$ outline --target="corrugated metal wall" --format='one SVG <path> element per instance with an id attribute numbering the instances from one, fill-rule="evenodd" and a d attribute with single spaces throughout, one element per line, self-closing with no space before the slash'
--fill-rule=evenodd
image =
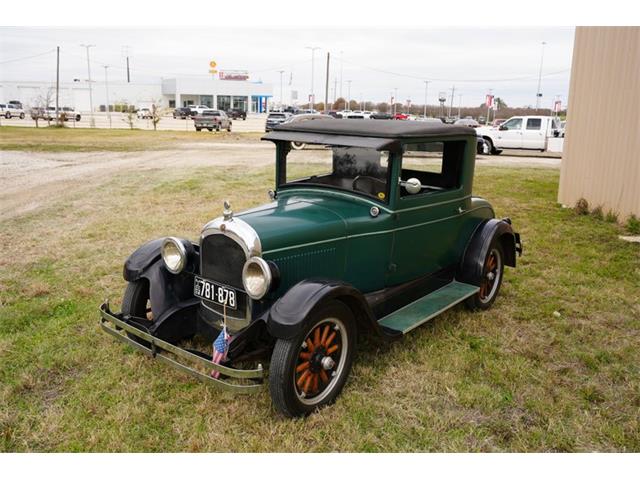
<path id="1" fill-rule="evenodd" d="M 640 28 L 636 27 L 576 27 L 571 75 L 567 121 L 558 200 L 562 204 L 573 207 L 578 199 L 585 197 L 591 208 L 601 205 L 605 212 L 610 210 L 618 213 L 622 221 L 632 213 L 640 217 Z"/>

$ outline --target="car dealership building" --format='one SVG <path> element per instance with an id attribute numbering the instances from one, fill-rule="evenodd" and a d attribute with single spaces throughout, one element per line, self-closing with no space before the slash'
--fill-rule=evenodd
<path id="1" fill-rule="evenodd" d="M 158 82 L 139 83 L 92 81 L 90 90 L 88 81 L 77 79 L 71 82 L 59 82 L 59 105 L 71 107 L 82 112 L 90 112 L 92 103 L 94 111 L 104 111 L 108 100 L 108 105 L 121 104 L 133 105 L 138 108 L 149 107 L 154 103 L 163 107 L 185 107 L 191 105 L 206 105 L 213 108 L 226 110 L 236 108 L 252 113 L 266 112 L 270 106 L 273 88 L 271 84 L 240 79 L 213 77 L 194 76 L 162 79 Z M 20 101 L 25 107 L 42 106 L 47 103 L 51 106 L 55 106 L 55 82 L 25 81 L 0 81 L 0 103 L 6 103 L 10 101 Z"/>

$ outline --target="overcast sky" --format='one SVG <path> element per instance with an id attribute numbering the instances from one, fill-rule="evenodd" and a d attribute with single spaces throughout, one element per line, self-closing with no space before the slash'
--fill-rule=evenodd
<path id="1" fill-rule="evenodd" d="M 61 81 L 87 78 L 86 52 L 79 44 L 91 44 L 92 78 L 102 80 L 104 76 L 102 65 L 108 64 L 110 81 L 127 80 L 122 46 L 129 45 L 132 82 L 157 82 L 160 78 L 182 75 L 201 75 L 206 78 L 210 60 L 216 60 L 219 70 L 240 69 L 250 71 L 251 80 L 273 83 L 275 98 L 279 98 L 280 70 L 284 70 L 284 84 L 299 92 L 299 99 L 305 99 L 311 88 L 311 53 L 307 46 L 321 47 L 315 54 L 315 93 L 318 101 L 324 99 L 326 52 L 331 51 L 330 96 L 332 100 L 335 78 L 340 92 L 340 56 L 343 51 L 342 94 L 347 96 L 347 80 L 351 80 L 351 98 L 387 102 L 396 87 L 399 101 L 422 104 L 424 100 L 424 80 L 429 80 L 429 104 L 436 104 L 438 92 L 456 87 L 454 106 L 462 99 L 463 106 L 478 106 L 490 88 L 510 106 L 534 105 L 542 43 L 546 41 L 542 80 L 543 106 L 549 106 L 556 95 L 560 95 L 564 105 L 567 100 L 574 31 L 574 27 L 514 28 L 413 28 L 409 29 L 351 28 L 342 29 L 313 28 L 279 29 L 201 27 L 193 28 L 69 28 L 1 27 L 0 32 L 0 80 L 55 80 L 55 46 L 61 46 Z"/>

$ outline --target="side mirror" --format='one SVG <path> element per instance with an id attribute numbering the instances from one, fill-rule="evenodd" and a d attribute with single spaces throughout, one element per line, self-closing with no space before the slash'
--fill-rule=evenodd
<path id="1" fill-rule="evenodd" d="M 415 178 L 411 178 L 404 182 L 401 182 L 401 184 L 406 190 L 409 194 L 415 194 L 420 193 L 422 189 L 422 185 L 419 179 Z"/>
<path id="2" fill-rule="evenodd" d="M 508 127 L 504 126 L 505 125 L 500 125 L 498 129 L 501 130 L 508 130 Z"/>

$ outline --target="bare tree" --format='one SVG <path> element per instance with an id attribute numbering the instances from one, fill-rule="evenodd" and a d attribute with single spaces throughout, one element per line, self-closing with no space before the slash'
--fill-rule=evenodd
<path id="1" fill-rule="evenodd" d="M 36 97 L 33 102 L 33 108 L 31 112 L 32 119 L 36 122 L 36 127 L 38 127 L 38 120 L 42 114 L 47 121 L 49 127 L 51 123 L 47 110 L 47 106 L 48 108 L 54 99 L 55 91 L 53 88 L 49 88 L 44 95 L 41 94 Z M 58 119 L 55 120 L 58 122 Z"/>
<path id="2" fill-rule="evenodd" d="M 154 130 L 157 130 L 157 125 L 160 121 L 165 110 L 161 106 L 161 101 L 154 100 L 150 109 L 151 113 L 151 120 Z"/>

